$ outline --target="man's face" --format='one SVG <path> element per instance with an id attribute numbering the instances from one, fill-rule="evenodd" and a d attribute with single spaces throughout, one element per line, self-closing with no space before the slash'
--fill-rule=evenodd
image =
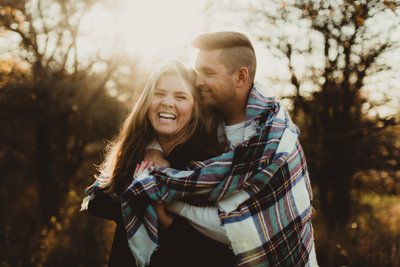
<path id="1" fill-rule="evenodd" d="M 233 81 L 233 75 L 229 73 L 224 65 L 219 61 L 220 49 L 216 50 L 209 50 L 211 51 L 200 50 L 197 56 L 195 67 L 198 72 L 198 75 L 196 79 L 196 85 L 200 90 L 203 101 L 207 107 L 215 109 L 218 111 L 224 112 L 224 104 L 230 103 L 232 99 L 236 98 L 236 92 Z"/>

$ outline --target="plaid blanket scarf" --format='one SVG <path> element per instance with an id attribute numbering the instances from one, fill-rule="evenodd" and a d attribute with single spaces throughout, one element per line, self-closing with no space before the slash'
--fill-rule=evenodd
<path id="1" fill-rule="evenodd" d="M 252 124 L 255 133 L 233 149 L 221 155 L 202 162 L 196 162 L 189 170 L 181 171 L 168 168 L 154 168 L 148 173 L 142 174 L 133 181 L 121 197 L 122 212 L 130 248 L 139 266 L 146 266 L 159 243 L 156 213 L 148 200 L 162 201 L 167 203 L 175 199 L 204 198 L 211 202 L 217 203 L 220 221 L 225 230 L 237 259 L 237 266 L 317 266 L 314 249 L 313 230 L 311 222 L 312 210 L 311 203 L 312 195 L 305 157 L 298 140 L 298 129 L 291 120 L 288 114 L 280 104 L 272 98 L 263 97 L 254 86 L 248 99 L 246 125 Z"/>

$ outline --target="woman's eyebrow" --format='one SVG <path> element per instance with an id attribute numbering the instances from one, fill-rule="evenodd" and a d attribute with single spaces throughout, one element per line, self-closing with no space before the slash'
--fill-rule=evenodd
<path id="1" fill-rule="evenodd" d="M 191 95 L 189 93 L 182 91 L 176 91 L 175 94 L 178 95 Z"/>

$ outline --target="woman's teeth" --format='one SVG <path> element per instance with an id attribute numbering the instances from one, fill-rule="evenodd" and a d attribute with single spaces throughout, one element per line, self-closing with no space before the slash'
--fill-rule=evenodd
<path id="1" fill-rule="evenodd" d="M 168 119 L 176 120 L 174 119 L 176 119 L 176 115 L 168 113 L 159 113 L 158 116 L 159 114 L 159 118 Z"/>

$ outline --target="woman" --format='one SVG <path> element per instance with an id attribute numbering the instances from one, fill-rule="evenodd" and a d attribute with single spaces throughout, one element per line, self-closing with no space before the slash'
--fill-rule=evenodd
<path id="1" fill-rule="evenodd" d="M 160 144 L 166 158 L 173 169 L 184 169 L 193 160 L 204 160 L 218 154 L 216 150 L 217 138 L 212 134 L 213 124 L 211 117 L 203 107 L 199 99 L 198 93 L 194 86 L 195 72 L 185 67 L 181 62 L 173 60 L 169 62 L 151 76 L 138 101 L 125 121 L 118 135 L 108 148 L 105 160 L 100 169 L 100 174 L 96 182 L 100 190 L 95 190 L 91 193 L 88 204 L 88 211 L 103 218 L 114 220 L 117 224 L 109 262 L 109 266 L 135 266 L 135 260 L 129 248 L 121 211 L 120 197 L 135 176 L 152 163 L 141 163 L 144 158 L 146 149 L 152 142 L 156 141 Z M 165 210 L 163 204 L 151 203 L 155 209 L 161 226 L 160 237 L 160 247 L 151 259 L 150 266 L 192 266 L 196 265 L 195 257 L 204 258 L 198 250 L 195 255 L 190 248 L 197 245 L 216 253 L 208 256 L 224 259 L 233 255 L 231 251 L 223 245 L 204 237 L 180 218 L 174 218 Z M 186 244 L 188 242 L 196 244 Z"/>

